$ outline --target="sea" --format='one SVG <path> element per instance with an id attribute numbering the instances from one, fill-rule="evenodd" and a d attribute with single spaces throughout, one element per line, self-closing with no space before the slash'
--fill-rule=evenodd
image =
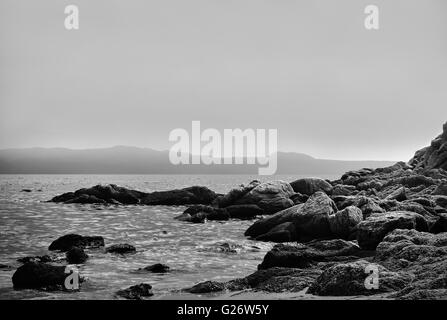
<path id="1" fill-rule="evenodd" d="M 254 272 L 268 250 L 272 249 L 273 243 L 257 242 L 244 237 L 244 232 L 254 221 L 232 220 L 222 222 L 210 221 L 203 224 L 196 224 L 179 221 L 173 218 L 185 210 L 186 206 L 112 206 L 51 203 L 47 201 L 56 195 L 99 184 L 113 184 L 146 192 L 175 189 L 196 185 L 205 186 L 219 193 L 224 193 L 241 184 L 246 184 L 255 179 L 262 181 L 281 180 L 290 182 L 303 177 L 299 175 L 258 176 L 253 175 L 0 175 L 0 264 L 4 265 L 0 270 L 0 299 L 117 299 L 116 291 L 141 283 L 152 284 L 154 296 L 149 299 L 201 299 L 214 298 L 215 294 L 196 296 L 181 290 L 207 280 L 226 281 L 246 276 Z M 28 290 L 13 290 L 12 275 L 21 264 L 16 260 L 23 257 L 49 254 L 47 248 L 52 241 L 67 233 L 75 233 L 87 236 L 104 236 L 106 246 L 121 243 L 133 244 L 136 248 L 136 253 L 125 255 L 106 254 L 103 249 L 87 250 L 89 257 L 86 263 L 75 266 L 85 281 L 81 285 L 81 290 L 75 292 Z M 162 262 L 170 267 L 170 273 L 158 274 L 137 271 L 138 268 Z M 338 176 L 318 175 L 322 178 L 335 179 Z M 228 245 L 235 249 L 228 252 L 221 249 Z"/>

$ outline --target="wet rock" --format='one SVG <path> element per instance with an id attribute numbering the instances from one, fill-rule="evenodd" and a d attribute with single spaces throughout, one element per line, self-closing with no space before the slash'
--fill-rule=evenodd
<path id="1" fill-rule="evenodd" d="M 412 277 L 403 273 L 396 272 L 392 272 L 381 266 L 376 264 L 374 265 L 378 270 L 379 280 L 379 284 L 378 288 L 367 289 L 365 285 L 365 281 L 368 275 L 367 267 L 372 265 L 369 261 L 359 260 L 354 262 L 338 264 L 325 269 L 322 273 L 310 287 L 307 293 L 323 296 L 344 296 L 367 295 L 376 294 L 379 292 L 390 292 L 402 289 L 412 281 Z"/>
<path id="2" fill-rule="evenodd" d="M 254 204 L 261 208 L 264 212 L 264 214 L 272 214 L 293 206 L 294 204 L 290 197 L 295 194 L 295 193 L 289 183 L 282 181 L 273 181 L 260 184 L 255 187 L 235 202 L 234 204 Z"/>
<path id="3" fill-rule="evenodd" d="M 170 271 L 170 267 L 164 264 L 158 263 L 156 264 L 144 267 L 139 269 L 141 271 L 146 271 L 154 273 L 166 273 Z"/>
<path id="4" fill-rule="evenodd" d="M 129 244 L 115 244 L 106 248 L 105 250 L 107 253 L 124 254 L 128 253 L 132 253 L 136 252 L 136 248 L 133 246 Z"/>
<path id="5" fill-rule="evenodd" d="M 354 206 L 349 206 L 344 209 L 333 214 L 329 216 L 329 224 L 331 232 L 337 237 L 343 239 L 347 239 L 353 232 L 355 228 L 363 219 L 362 211 L 358 208 Z"/>
<path id="6" fill-rule="evenodd" d="M 65 279 L 69 275 L 65 273 L 65 266 L 54 266 L 49 264 L 36 262 L 27 262 L 16 270 L 12 277 L 13 285 L 15 289 L 23 289 L 27 288 L 32 289 L 41 289 L 43 288 L 57 290 L 63 290 Z"/>
<path id="7" fill-rule="evenodd" d="M 66 259 L 69 264 L 79 264 L 83 263 L 88 259 L 88 255 L 86 254 L 82 248 L 77 247 L 73 247 L 68 251 L 66 253 Z"/>
<path id="8" fill-rule="evenodd" d="M 229 214 L 231 218 L 245 220 L 254 219 L 256 216 L 264 214 L 264 211 L 256 205 L 252 204 L 248 204 L 250 205 L 232 205 L 225 208 L 226 210 Z"/>
<path id="9" fill-rule="evenodd" d="M 67 251 L 73 247 L 86 248 L 95 248 L 104 246 L 104 238 L 100 236 L 83 236 L 76 234 L 67 234 L 57 239 L 51 243 L 48 249 L 51 251 L 56 250 L 63 251 L 63 252 Z"/>
<path id="10" fill-rule="evenodd" d="M 21 192 L 28 192 L 26 193 L 32 192 L 32 189 L 22 189 Z"/>
<path id="11" fill-rule="evenodd" d="M 361 222 L 357 225 L 357 239 L 361 248 L 368 250 L 374 250 L 387 234 L 393 230 L 398 229 L 415 229 L 421 231 L 428 231 L 428 226 L 427 221 L 420 215 L 413 212 L 398 211 L 394 212 L 390 212 L 383 214 L 375 214 L 369 217 L 368 219 Z"/>
<path id="12" fill-rule="evenodd" d="M 128 288 L 116 292 L 116 295 L 123 298 L 128 299 L 136 300 L 140 300 L 144 297 L 148 297 L 153 296 L 152 288 L 151 284 L 141 283 L 140 284 L 132 286 Z"/>
<path id="13" fill-rule="evenodd" d="M 225 290 L 225 286 L 223 283 L 212 281 L 207 281 L 197 284 L 190 288 L 185 290 L 186 291 L 190 293 L 198 294 L 203 293 L 208 293 L 217 292 Z"/>
<path id="14" fill-rule="evenodd" d="M 321 191 L 327 194 L 331 194 L 332 190 L 332 185 L 326 181 L 322 179 L 318 178 L 303 178 L 290 183 L 294 191 L 303 194 L 310 196 L 314 194 L 315 192 L 320 191 Z"/>
<path id="15" fill-rule="evenodd" d="M 352 257 L 357 257 L 365 255 L 355 243 L 339 239 L 335 239 L 333 240 L 325 240 L 313 241 L 306 244 L 288 245 L 281 244 L 277 245 L 265 255 L 263 261 L 258 267 L 259 270 L 275 267 L 302 268 L 308 268 L 319 262 L 339 261 L 345 259 L 352 259 Z"/>

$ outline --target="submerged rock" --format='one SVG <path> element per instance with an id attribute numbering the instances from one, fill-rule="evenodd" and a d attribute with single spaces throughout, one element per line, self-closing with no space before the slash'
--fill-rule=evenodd
<path id="1" fill-rule="evenodd" d="M 170 271 L 170 267 L 164 264 L 158 263 L 153 265 L 147 266 L 143 268 L 137 269 L 140 271 L 146 271 L 154 273 L 166 273 Z"/>
<path id="2" fill-rule="evenodd" d="M 100 236 L 83 236 L 76 234 L 67 234 L 53 241 L 48 248 L 48 250 L 53 251 L 53 250 L 66 251 L 70 250 L 72 247 L 85 248 L 95 248 L 104 246 L 104 238 Z"/>
<path id="3" fill-rule="evenodd" d="M 116 294 L 118 296 L 127 299 L 137 300 L 141 300 L 144 297 L 148 297 L 153 296 L 152 287 L 150 284 L 142 283 L 141 284 L 135 285 L 125 289 L 117 291 Z"/>
<path id="4" fill-rule="evenodd" d="M 136 248 L 133 246 L 129 244 L 115 244 L 106 248 L 105 250 L 107 253 L 124 254 L 128 253 L 132 253 L 136 252 Z"/>

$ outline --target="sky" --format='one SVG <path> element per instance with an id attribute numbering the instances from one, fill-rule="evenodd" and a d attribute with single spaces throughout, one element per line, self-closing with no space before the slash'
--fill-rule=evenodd
<path id="1" fill-rule="evenodd" d="M 191 121 L 198 120 L 203 128 L 278 129 L 278 150 L 305 153 L 318 158 L 356 160 L 406 160 L 441 132 L 442 124 L 447 121 L 447 1 L 443 0 L 324 0 L 121 0 L 42 0 L 38 1 L 0 0 L 0 148 L 45 147 L 89 148 L 123 145 L 167 149 L 173 144 L 168 139 L 170 131 L 176 128 L 191 130 Z M 65 6 L 71 4 L 79 6 L 79 30 L 65 30 Z M 379 30 L 365 30 L 365 7 L 371 3 L 379 7 Z"/>

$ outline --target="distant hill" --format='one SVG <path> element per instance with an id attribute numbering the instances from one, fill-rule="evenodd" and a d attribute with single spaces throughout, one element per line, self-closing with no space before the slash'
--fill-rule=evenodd
<path id="1" fill-rule="evenodd" d="M 63 148 L 40 148 L 6 149 L 0 150 L 0 174 L 7 174 L 257 174 L 258 165 L 202 165 L 173 165 L 169 162 L 168 151 L 159 151 L 147 148 L 142 148 L 122 146 L 108 148 L 75 150 Z M 388 166 L 394 163 L 389 161 L 349 161 L 318 159 L 299 153 L 290 153 L 278 152 L 278 167 L 277 174 L 299 174 L 314 175 L 323 174 L 327 175 L 331 174 L 338 175 L 350 170 L 354 170 L 366 167 L 374 168 Z"/>

